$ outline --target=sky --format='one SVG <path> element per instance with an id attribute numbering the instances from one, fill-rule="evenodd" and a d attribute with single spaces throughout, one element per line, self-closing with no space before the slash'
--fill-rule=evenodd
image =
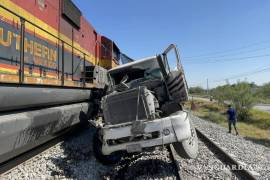
<path id="1" fill-rule="evenodd" d="M 200 86 L 206 89 L 207 79 L 211 88 L 228 83 L 234 83 L 240 81 L 254 82 L 259 85 L 270 82 L 270 0 L 264 0 L 166 0 L 99 0 L 93 1 L 79 0 L 73 0 L 91 24 L 95 27 L 96 31 L 115 41 L 122 52 L 135 59 L 139 59 L 161 53 L 169 44 L 173 43 L 177 45 L 180 52 L 181 59 L 185 72 L 189 87 Z"/>

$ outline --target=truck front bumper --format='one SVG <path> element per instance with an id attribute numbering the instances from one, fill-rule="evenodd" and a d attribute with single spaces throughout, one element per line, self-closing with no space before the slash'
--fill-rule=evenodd
<path id="1" fill-rule="evenodd" d="M 102 128 L 103 142 L 102 149 L 103 155 L 108 155 L 116 151 L 139 152 L 144 148 L 157 146 L 164 145 L 176 142 L 180 142 L 187 139 L 191 136 L 190 121 L 190 117 L 188 113 L 184 111 L 179 111 L 167 117 L 159 119 L 142 121 L 134 121 L 133 123 L 110 126 L 109 125 Z"/>

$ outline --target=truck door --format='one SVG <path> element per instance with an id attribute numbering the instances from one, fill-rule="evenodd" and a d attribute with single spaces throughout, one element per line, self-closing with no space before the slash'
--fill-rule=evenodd
<path id="1" fill-rule="evenodd" d="M 171 44 L 162 54 L 157 57 L 160 66 L 167 85 L 167 87 L 171 97 L 171 100 L 176 102 L 180 102 L 180 103 L 185 101 L 188 100 L 188 89 L 182 64 L 181 65 L 180 59 L 179 52 L 177 48 L 174 44 Z"/>

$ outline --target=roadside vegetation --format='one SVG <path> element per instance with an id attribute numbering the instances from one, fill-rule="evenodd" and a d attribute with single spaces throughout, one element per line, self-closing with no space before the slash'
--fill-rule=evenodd
<path id="1" fill-rule="evenodd" d="M 270 82 L 265 84 L 261 86 L 259 86 L 254 83 L 247 83 L 243 82 L 237 84 L 246 84 L 250 89 L 252 93 L 256 99 L 256 103 L 269 104 L 270 104 Z M 207 90 L 202 88 L 203 87 L 196 86 L 198 87 L 190 87 L 189 90 L 190 96 L 199 97 L 208 97 L 214 93 L 218 93 L 219 90 L 222 90 L 222 88 L 227 88 L 235 86 L 236 85 L 226 85 L 224 86 L 220 86 L 216 88 L 212 89 L 209 90 L 209 95 L 207 94 Z"/>
<path id="2" fill-rule="evenodd" d="M 217 99 L 217 101 L 219 105 L 230 104 L 235 108 L 237 112 L 237 116 L 238 120 L 243 121 L 249 121 L 251 117 L 251 113 L 250 111 L 252 108 L 257 102 L 257 96 L 251 85 L 247 83 L 243 82 L 242 83 L 238 83 L 233 85 L 228 85 L 220 86 L 212 90 L 211 94 L 216 101 Z"/>
<path id="3" fill-rule="evenodd" d="M 237 84 L 231 85 L 220 86 L 216 88 L 211 90 L 211 95 L 214 100 L 212 101 L 205 101 L 198 99 L 194 98 L 195 108 L 192 113 L 206 120 L 208 120 L 227 128 L 227 115 L 226 113 L 228 104 L 230 104 L 236 108 L 238 121 L 237 126 L 239 130 L 240 135 L 248 139 L 253 141 L 264 145 L 270 148 L 270 113 L 257 110 L 252 108 L 254 104 L 261 103 L 266 103 L 270 102 L 270 83 L 263 86 L 259 87 L 254 84 L 250 84 L 243 82 Z M 190 109 L 191 105 L 191 101 L 186 104 L 186 108 Z"/>
<path id="4" fill-rule="evenodd" d="M 266 83 L 268 84 L 265 84 L 257 89 L 256 93 L 258 98 L 258 102 L 266 104 L 270 104 L 270 83 Z"/>
<path id="5" fill-rule="evenodd" d="M 250 116 L 249 121 L 244 121 L 238 120 L 237 127 L 240 134 L 242 136 L 249 140 L 251 140 L 257 143 L 270 147 L 270 113 L 264 112 L 258 110 L 252 109 L 250 112 Z M 227 106 L 218 104 L 217 102 L 211 102 L 199 100 L 193 100 L 196 107 L 196 108 L 197 109 L 193 110 L 193 114 L 203 119 L 219 124 L 224 127 L 228 129 L 226 110 L 227 110 Z M 191 101 L 189 101 L 186 105 L 186 109 L 190 109 L 191 105 Z"/>
<path id="6" fill-rule="evenodd" d="M 189 94 L 195 97 L 208 97 L 207 92 L 206 90 L 201 87 L 197 86 L 198 87 L 190 87 L 189 90 Z"/>

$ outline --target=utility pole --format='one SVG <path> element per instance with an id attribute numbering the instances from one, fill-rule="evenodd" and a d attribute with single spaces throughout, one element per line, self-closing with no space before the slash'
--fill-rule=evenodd
<path id="1" fill-rule="evenodd" d="M 207 93 L 208 97 L 210 97 L 209 94 L 209 86 L 208 77 L 207 80 Z"/>

